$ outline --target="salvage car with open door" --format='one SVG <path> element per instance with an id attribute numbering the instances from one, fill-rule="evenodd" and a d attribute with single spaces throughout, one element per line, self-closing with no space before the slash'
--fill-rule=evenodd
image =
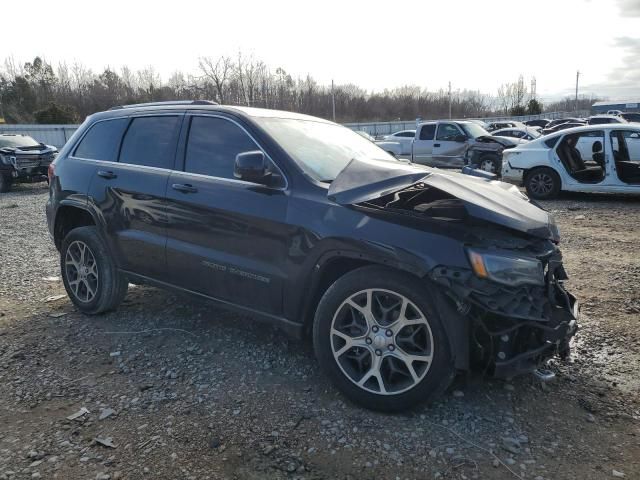
<path id="1" fill-rule="evenodd" d="M 640 194 L 640 127 L 626 124 L 612 124 L 571 128 L 553 135 L 549 135 L 507 151 L 503 152 L 502 176 L 504 181 L 524 185 L 530 197 L 538 199 L 550 199 L 558 195 L 560 191 L 570 191 L 631 194 L 635 193 Z"/>

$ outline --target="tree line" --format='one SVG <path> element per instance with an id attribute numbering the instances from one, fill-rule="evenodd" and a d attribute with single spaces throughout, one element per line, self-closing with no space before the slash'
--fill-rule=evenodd
<path id="1" fill-rule="evenodd" d="M 30 62 L 18 64 L 11 58 L 6 59 L 0 71 L 0 115 L 8 123 L 51 123 L 60 124 L 81 122 L 87 115 L 119 105 L 170 100 L 209 99 L 223 104 L 270 108 L 300 112 L 329 119 L 333 118 L 333 101 L 337 122 L 352 122 L 447 118 L 450 110 L 452 118 L 469 118 L 500 115 L 516 115 L 546 111 L 573 110 L 576 104 L 570 99 L 544 107 L 524 85 L 522 76 L 516 82 L 501 84 L 495 97 L 472 90 L 432 91 L 416 86 L 407 86 L 370 93 L 354 84 L 344 84 L 333 87 L 320 84 L 310 76 L 295 77 L 281 68 L 272 69 L 263 62 L 239 53 L 236 57 L 200 57 L 196 73 L 175 72 L 165 81 L 152 66 L 134 72 L 126 66 L 118 70 L 108 67 L 98 74 L 80 63 L 61 63 L 56 66 L 39 57 Z M 577 109 L 588 109 L 595 100 L 581 98 Z"/>

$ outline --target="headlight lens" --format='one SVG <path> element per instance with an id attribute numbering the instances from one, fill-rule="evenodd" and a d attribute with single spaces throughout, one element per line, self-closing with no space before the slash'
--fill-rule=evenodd
<path id="1" fill-rule="evenodd" d="M 476 250 L 469 249 L 468 254 L 470 263 L 474 272 L 478 277 L 492 280 L 506 285 L 517 286 L 525 284 L 540 285 L 544 285 L 544 275 L 542 263 L 537 259 L 529 257 L 521 257 Z"/>

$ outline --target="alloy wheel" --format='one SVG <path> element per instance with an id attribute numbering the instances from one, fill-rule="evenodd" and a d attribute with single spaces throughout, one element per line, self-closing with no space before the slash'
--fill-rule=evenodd
<path id="1" fill-rule="evenodd" d="M 76 240 L 71 243 L 67 249 L 65 257 L 65 271 L 68 284 L 71 291 L 78 301 L 86 303 L 91 302 L 96 296 L 98 289 L 99 280 L 98 275 L 98 266 L 94 255 L 88 245 L 82 241 Z"/>
<path id="2" fill-rule="evenodd" d="M 539 196 L 543 196 L 547 195 L 552 191 L 553 187 L 553 181 L 552 177 L 548 174 L 543 172 L 539 172 L 534 174 L 531 178 L 529 182 L 529 186 L 532 192 Z"/>
<path id="3" fill-rule="evenodd" d="M 380 395 L 394 395 L 408 391 L 420 383 L 430 369 L 433 358 L 433 335 L 426 317 L 415 304 L 403 295 L 389 290 L 379 289 L 366 289 L 353 294 L 340 305 L 333 318 L 330 331 L 332 352 L 335 360 L 342 371 L 353 383 L 364 390 Z"/>

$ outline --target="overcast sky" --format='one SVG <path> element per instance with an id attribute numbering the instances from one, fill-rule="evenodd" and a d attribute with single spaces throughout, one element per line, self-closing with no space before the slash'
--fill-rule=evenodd
<path id="1" fill-rule="evenodd" d="M 527 82 L 535 75 L 538 94 L 542 99 L 574 94 L 576 70 L 581 72 L 581 93 L 620 98 L 640 98 L 640 0 L 537 0 L 525 2 L 515 0 L 381 1 L 322 0 L 317 2 L 268 0 L 204 1 L 189 0 L 171 1 L 111 0 L 103 3 L 84 0 L 23 0 L 11 3 L 11 21 L 3 22 L 0 56 L 12 56 L 20 63 L 39 55 L 54 63 L 80 61 L 95 71 L 127 65 L 136 70 L 152 65 L 166 79 L 175 70 L 196 73 L 198 56 L 237 55 L 238 50 L 262 60 L 272 68 L 281 67 L 295 75 L 311 74 L 319 82 L 353 83 L 372 91 L 413 84 L 437 91 L 451 81 L 454 89 L 472 89 L 495 95 L 498 86 L 523 74 Z"/>

